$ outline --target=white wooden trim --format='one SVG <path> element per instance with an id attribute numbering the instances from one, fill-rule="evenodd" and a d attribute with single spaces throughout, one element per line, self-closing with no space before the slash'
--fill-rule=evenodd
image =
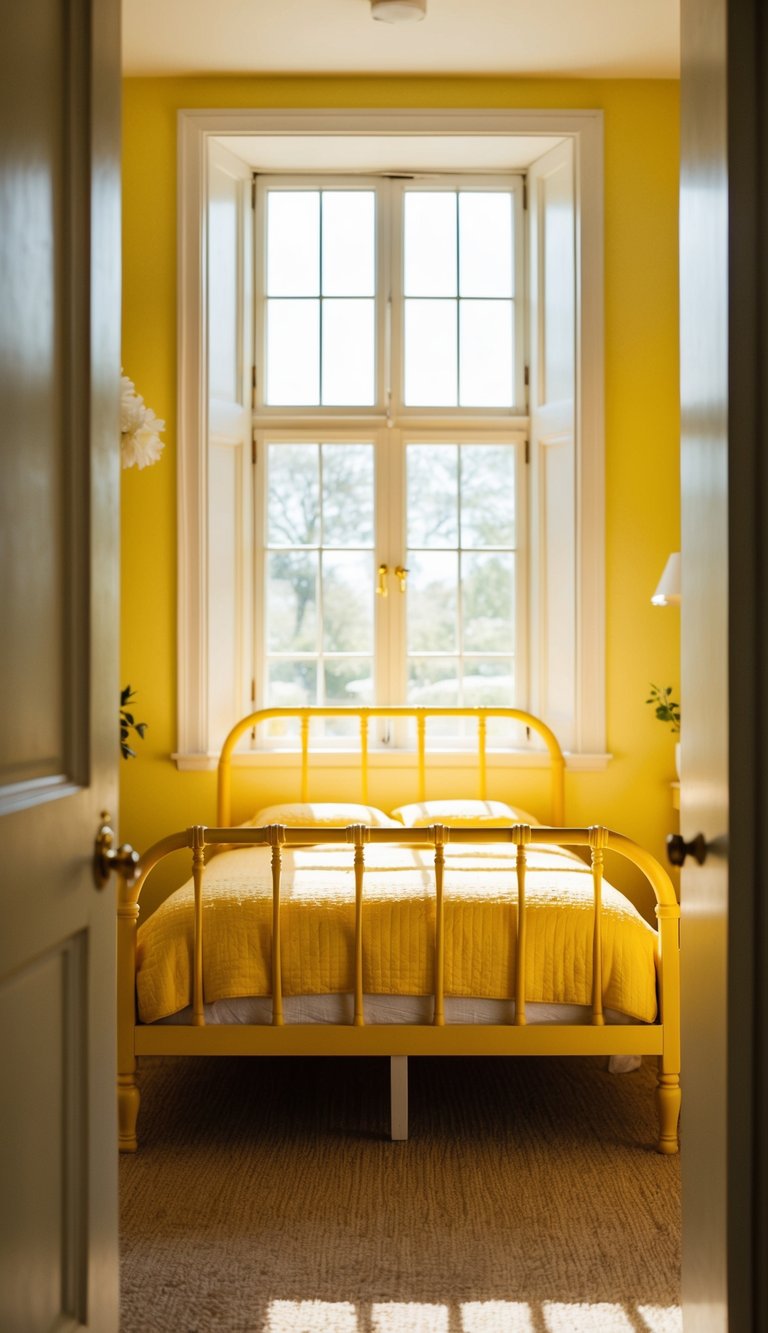
<path id="1" fill-rule="evenodd" d="M 206 328 L 206 220 L 208 136 L 201 123 L 181 112 L 178 118 L 178 250 L 179 275 L 177 305 L 178 370 L 177 411 L 178 592 L 177 597 L 178 657 L 178 746 L 183 753 L 206 750 L 208 742 L 207 523 L 207 420 L 208 380 Z"/>
<path id="2" fill-rule="evenodd" d="M 572 137 L 574 144 L 578 237 L 578 293 L 577 496 L 578 564 L 576 748 L 586 754 L 605 750 L 604 412 L 603 219 L 603 114 L 595 110 L 391 110 L 387 111 L 191 109 L 178 112 L 178 237 L 179 257 L 178 320 L 178 754 L 188 756 L 208 753 L 208 708 L 206 452 L 208 368 L 205 341 L 205 217 L 208 141 L 222 135 L 297 135 L 322 137 L 389 134 L 510 136 L 531 135 Z"/>
<path id="3" fill-rule="evenodd" d="M 576 347 L 576 480 L 577 524 L 576 723 L 575 750 L 587 752 L 606 749 L 605 678 L 606 631 L 605 622 L 605 448 L 604 367 L 604 139 L 602 113 L 594 113 L 574 138 L 577 242 Z"/>
<path id="4" fill-rule="evenodd" d="M 244 751 L 233 756 L 233 765 L 253 768 L 275 769 L 286 768 L 295 769 L 301 752 L 296 750 Z M 535 751 L 495 752 L 487 750 L 487 765 L 489 769 L 545 769 L 549 767 L 548 755 Z M 310 764 L 319 769 L 359 769 L 360 751 L 329 749 L 311 751 Z M 379 750 L 371 748 L 368 755 L 370 768 L 414 770 L 415 751 Z M 177 754 L 170 755 L 179 772 L 212 772 L 217 768 L 219 752 Z M 565 753 L 566 770 L 572 772 L 601 772 L 606 770 L 614 757 L 610 754 Z M 475 751 L 457 752 L 446 750 L 430 750 L 430 755 L 439 759 L 442 767 L 477 769 L 477 759 Z"/>

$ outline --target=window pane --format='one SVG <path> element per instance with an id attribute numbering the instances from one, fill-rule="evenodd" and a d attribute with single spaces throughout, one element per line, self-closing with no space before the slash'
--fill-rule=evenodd
<path id="1" fill-rule="evenodd" d="M 455 652 L 457 648 L 458 557 L 456 552 L 410 552 L 409 558 L 407 625 L 408 652 Z"/>
<path id="2" fill-rule="evenodd" d="M 268 496 L 267 509 L 267 541 L 270 546 L 296 546 L 313 545 L 318 542 L 320 525 L 318 447 L 312 444 L 269 444 L 267 454 Z"/>
<path id="3" fill-rule="evenodd" d="M 513 283 L 512 194 L 476 191 L 459 193 L 459 253 L 460 295 L 464 297 L 510 297 L 514 296 Z"/>
<path id="4" fill-rule="evenodd" d="M 316 405 L 319 401 L 319 300 L 271 300 L 267 301 L 267 387 L 266 400 L 269 405 Z"/>
<path id="5" fill-rule="evenodd" d="M 407 191 L 404 200 L 404 291 L 407 296 L 455 296 L 457 292 L 456 215 L 456 196 L 455 192 Z"/>
<path id="6" fill-rule="evenodd" d="M 328 704 L 356 706 L 373 704 L 374 700 L 373 660 L 369 658 L 345 658 L 341 659 L 325 658 L 324 665 L 325 700 Z M 360 734 L 359 725 L 355 722 L 340 729 L 337 719 L 331 719 L 326 724 L 327 729 L 335 734 L 351 734 L 357 743 Z"/>
<path id="7" fill-rule="evenodd" d="M 489 554 L 463 554 L 461 564 L 462 586 L 463 647 L 465 652 L 512 652 L 514 645 L 514 621 L 515 601 L 514 556 L 510 554 L 493 553 Z"/>
<path id="8" fill-rule="evenodd" d="M 463 682 L 463 704 L 470 707 L 485 706 L 514 706 L 514 660 L 509 658 L 489 661 L 480 661 L 465 660 Z M 523 740 L 521 735 L 517 740 L 518 745 Z M 489 733 L 494 730 L 490 724 Z"/>
<path id="9" fill-rule="evenodd" d="M 445 300 L 406 300 L 405 305 L 405 337 L 404 360 L 405 383 L 404 396 L 408 406 L 455 406 L 457 401 L 457 326 L 456 303 Z"/>
<path id="10" fill-rule="evenodd" d="M 374 450 L 371 444 L 324 444 L 322 448 L 323 486 L 323 544 L 334 547 L 358 547 L 374 545 Z"/>
<path id="11" fill-rule="evenodd" d="M 318 556 L 312 552 L 271 552 L 268 557 L 268 571 L 266 596 L 267 616 L 267 645 L 271 652 L 314 652 L 317 646 L 317 590 Z"/>
<path id="12" fill-rule="evenodd" d="M 343 652 L 370 653 L 373 648 L 373 554 L 369 552 L 343 552 L 325 551 L 323 557 L 323 646 L 325 651 L 335 653 Z"/>
<path id="13" fill-rule="evenodd" d="M 456 659 L 446 658 L 432 658 L 426 659 L 410 658 L 408 666 L 408 703 L 438 706 L 456 706 L 459 702 L 459 667 Z M 430 734 L 438 734 L 440 730 L 438 722 L 430 721 Z"/>
<path id="14" fill-rule="evenodd" d="M 319 296 L 320 287 L 319 242 L 320 235 L 319 216 L 319 191 L 269 191 L 267 198 L 267 293 L 271 296 Z"/>
<path id="15" fill-rule="evenodd" d="M 460 304 L 460 406 L 493 407 L 511 407 L 514 401 L 513 348 L 513 307 L 510 301 L 486 301 L 463 300 Z"/>
<path id="16" fill-rule="evenodd" d="M 322 405 L 369 406 L 375 403 L 374 374 L 374 301 L 366 299 L 349 300 L 333 299 L 323 301 L 322 326 Z"/>
<path id="17" fill-rule="evenodd" d="M 267 693 L 266 706 L 302 707 L 318 703 L 317 680 L 317 664 L 315 660 L 271 662 L 268 667 Z M 287 732 L 295 729 L 289 724 L 285 724 Z"/>
<path id="18" fill-rule="evenodd" d="M 322 291 L 324 296 L 373 296 L 375 291 L 375 194 L 371 191 L 324 191 L 322 195 Z"/>
<path id="19" fill-rule="evenodd" d="M 455 545 L 458 541 L 458 450 L 456 445 L 407 445 L 407 543 L 409 547 L 443 547 Z"/>
<path id="20" fill-rule="evenodd" d="M 515 547 L 515 447 L 508 445 L 470 445 L 461 448 L 461 543 L 464 548 L 481 547 Z"/>

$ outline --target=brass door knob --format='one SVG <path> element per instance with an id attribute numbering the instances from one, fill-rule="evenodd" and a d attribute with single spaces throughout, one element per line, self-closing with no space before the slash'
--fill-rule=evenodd
<path id="1" fill-rule="evenodd" d="M 685 841 L 681 834 L 669 834 L 666 840 L 667 856 L 671 864 L 676 867 L 682 867 L 689 855 L 693 857 L 699 865 L 703 865 L 707 855 L 707 844 L 704 835 L 699 833 L 691 841 Z"/>
<path id="2" fill-rule="evenodd" d="M 115 836 L 110 823 L 110 814 L 104 810 L 101 815 L 102 822 L 97 832 L 94 846 L 93 869 L 94 882 L 97 889 L 103 889 L 113 871 L 119 874 L 130 884 L 137 877 L 141 856 L 128 844 L 123 844 L 116 851 L 113 847 Z"/>

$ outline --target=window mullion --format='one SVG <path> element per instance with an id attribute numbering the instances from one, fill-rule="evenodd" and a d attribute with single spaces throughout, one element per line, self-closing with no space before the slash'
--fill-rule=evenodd
<path id="1" fill-rule="evenodd" d="M 402 181 L 389 181 L 388 202 L 388 216 L 390 232 L 390 267 L 388 292 L 390 303 L 389 353 L 390 411 L 395 421 L 404 411 L 404 377 L 403 349 L 404 331 L 403 250 L 402 226 L 404 191 Z"/>

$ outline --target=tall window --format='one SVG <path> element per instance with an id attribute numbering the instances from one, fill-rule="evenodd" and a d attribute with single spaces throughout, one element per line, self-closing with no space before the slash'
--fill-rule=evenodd
<path id="1" fill-rule="evenodd" d="M 602 116 L 599 112 L 248 111 L 180 112 L 179 353 L 178 766 L 207 767 L 230 726 L 255 702 L 512 702 L 539 714 L 586 763 L 605 761 L 605 719 Z M 296 163 L 296 176 L 280 175 L 287 159 Z"/>
<path id="2" fill-rule="evenodd" d="M 525 645 L 524 443 L 518 419 L 524 411 L 521 207 L 521 182 L 509 177 L 489 180 L 259 180 L 256 236 L 256 468 L 255 700 L 258 705 L 371 703 L 519 704 L 525 701 Z"/>

